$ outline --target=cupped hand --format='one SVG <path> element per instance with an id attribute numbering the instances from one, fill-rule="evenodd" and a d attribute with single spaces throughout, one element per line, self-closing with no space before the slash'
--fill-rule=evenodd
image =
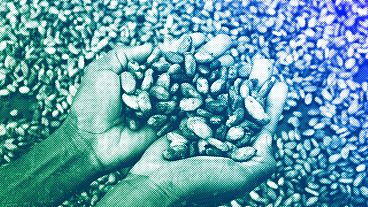
<path id="1" fill-rule="evenodd" d="M 168 142 L 164 136 L 150 146 L 139 161 L 134 166 L 131 170 L 128 176 L 137 175 L 147 177 L 152 181 L 173 206 L 187 205 L 190 206 L 213 206 L 220 203 L 225 202 L 243 195 L 251 190 L 269 177 L 275 171 L 275 162 L 271 148 L 272 142 L 272 136 L 275 131 L 278 121 L 282 112 L 287 92 L 287 87 L 283 82 L 279 82 L 274 85 L 269 94 L 266 101 L 266 111 L 271 118 L 271 120 L 256 137 L 253 146 L 257 151 L 257 155 L 250 160 L 245 162 L 236 162 L 228 158 L 203 156 L 193 157 L 176 161 L 168 161 L 162 158 L 162 151 L 168 148 Z M 250 78 L 257 78 L 261 84 L 272 75 L 271 67 L 257 67 L 251 73 Z M 205 50 L 211 53 L 211 47 L 204 46 Z M 208 44 L 216 45 L 212 40 Z M 216 46 L 215 50 L 219 50 Z"/>
<path id="2" fill-rule="evenodd" d="M 126 70 L 128 61 L 136 61 L 141 63 L 145 61 L 152 51 L 152 45 L 146 45 L 131 47 L 119 47 L 107 53 L 87 66 L 80 86 L 74 98 L 69 115 L 65 123 L 70 130 L 74 130 L 76 135 L 89 145 L 92 155 L 96 157 L 94 165 L 102 165 L 103 170 L 110 170 L 118 166 L 131 166 L 143 153 L 147 148 L 156 138 L 155 132 L 150 127 L 144 127 L 137 131 L 133 131 L 123 124 L 124 114 L 122 103 L 121 80 L 120 75 L 122 71 Z"/>

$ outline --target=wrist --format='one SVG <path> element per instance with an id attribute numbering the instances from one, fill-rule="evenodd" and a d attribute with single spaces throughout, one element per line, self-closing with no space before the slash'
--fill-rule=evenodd
<path id="1" fill-rule="evenodd" d="M 34 145 L 31 150 L 13 162 L 9 165 L 2 167 L 0 171 L 0 186 L 5 186 L 0 189 L 0 206 L 12 203 L 18 206 L 23 206 L 25 202 L 35 206 L 53 206 L 65 199 L 86 186 L 101 174 L 101 169 L 98 165 L 94 164 L 93 158 L 87 144 L 77 136 L 76 132 L 64 122 L 65 123 L 49 137 L 43 141 Z"/>
<path id="2" fill-rule="evenodd" d="M 133 207 L 160 206 L 167 207 L 171 206 L 175 203 L 175 199 L 174 195 L 169 192 L 162 186 L 151 180 L 148 176 L 132 174 L 129 174 L 128 176 L 108 192 L 98 204 L 98 206 L 135 206 Z"/>

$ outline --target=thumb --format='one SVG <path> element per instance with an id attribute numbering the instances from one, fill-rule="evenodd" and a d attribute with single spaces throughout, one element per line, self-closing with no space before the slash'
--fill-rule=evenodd
<path id="1" fill-rule="evenodd" d="M 254 157 L 254 161 L 256 161 L 262 163 L 265 168 L 267 167 L 271 167 L 270 170 L 272 170 L 272 164 L 273 166 L 275 161 L 274 159 L 272 147 L 272 135 L 268 132 L 261 132 L 258 136 L 254 143 L 253 147 L 257 150 L 257 156 Z"/>
<path id="2" fill-rule="evenodd" d="M 268 131 L 271 135 L 275 132 L 277 125 L 278 122 L 283 111 L 284 105 L 286 101 L 288 90 L 288 86 L 283 82 L 278 82 L 277 81 L 270 91 L 266 101 L 266 112 L 270 117 L 271 119 L 269 123 L 264 127 L 263 132 Z"/>
<path id="3" fill-rule="evenodd" d="M 262 129 L 254 143 L 253 147 L 257 150 L 257 155 L 255 158 L 257 162 L 258 158 L 260 162 L 264 162 L 274 164 L 274 161 L 272 145 L 272 137 L 277 128 L 277 124 L 282 113 L 284 104 L 285 102 L 288 89 L 286 84 L 281 82 L 277 82 L 272 88 L 268 96 L 266 106 L 266 110 L 267 114 L 271 117 L 271 121 Z"/>
<path id="4" fill-rule="evenodd" d="M 116 56 L 118 59 L 121 65 L 121 69 L 125 70 L 127 68 L 127 64 L 129 61 L 133 61 L 137 62 L 141 64 L 145 62 L 151 53 L 153 49 L 152 44 L 143 44 L 145 45 L 135 46 L 118 46 L 114 49 Z M 121 73 L 123 71 L 118 70 L 117 73 Z"/>
<path id="5" fill-rule="evenodd" d="M 152 44 L 143 44 L 145 45 L 133 46 L 117 46 L 112 50 L 107 53 L 100 58 L 94 61 L 85 68 L 86 74 L 93 73 L 96 71 L 111 71 L 119 75 L 123 70 L 126 70 L 129 61 L 135 61 L 139 63 L 143 63 L 148 57 L 152 51 Z"/>
<path id="6" fill-rule="evenodd" d="M 148 176 L 152 175 L 153 172 L 156 172 L 166 164 L 170 162 L 165 160 L 164 160 L 162 156 L 162 152 L 169 147 L 169 143 L 166 138 L 167 137 L 163 136 L 158 139 L 146 150 L 141 158 L 134 166 L 131 170 L 130 173 L 135 174 Z"/>
<path id="7" fill-rule="evenodd" d="M 71 108 L 70 115 L 79 129 L 93 133 L 102 133 L 114 126 L 121 121 L 122 106 L 121 93 L 121 86 L 120 73 L 127 68 L 127 63 L 130 61 L 137 61 L 141 62 L 145 60 L 152 50 L 152 45 L 148 44 L 144 45 L 131 47 L 125 47 L 121 46 L 109 52 L 86 67 L 86 72 L 76 95 L 73 100 Z"/>
<path id="8" fill-rule="evenodd" d="M 73 100 L 70 113 L 69 115 L 73 118 L 77 127 L 81 130 L 93 133 L 101 133 L 120 122 L 120 115 L 122 111 L 122 103 L 120 93 L 120 79 L 118 75 L 111 71 L 104 71 L 97 71 L 85 75 L 82 83 Z"/>

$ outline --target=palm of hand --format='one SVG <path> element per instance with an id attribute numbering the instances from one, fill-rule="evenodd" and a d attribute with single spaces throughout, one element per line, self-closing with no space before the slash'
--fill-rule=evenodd
<path id="1" fill-rule="evenodd" d="M 277 84 L 271 91 L 268 101 L 268 112 L 272 118 L 271 122 L 265 128 L 257 137 L 253 146 L 257 151 L 257 155 L 250 160 L 245 162 L 236 162 L 228 158 L 203 156 L 187 158 L 187 159 L 175 161 L 168 161 L 163 159 L 161 152 L 169 147 L 166 138 L 162 137 L 149 147 L 138 163 L 131 169 L 130 173 L 148 177 L 167 195 L 169 200 L 174 200 L 175 206 L 179 205 L 182 200 L 192 201 L 187 205 L 192 206 L 196 205 L 201 206 L 212 205 L 227 201 L 238 197 L 251 190 L 265 180 L 273 173 L 275 166 L 275 162 L 271 148 L 271 135 L 275 129 L 277 121 L 281 113 L 283 103 L 285 99 L 286 87 L 282 84 Z M 279 102 L 274 103 L 275 99 Z M 277 110 L 270 110 L 273 108 Z"/>
<path id="2" fill-rule="evenodd" d="M 287 89 L 285 85 L 280 83 L 275 85 L 272 89 L 267 100 L 267 112 L 272 120 L 255 141 L 254 146 L 257 150 L 257 155 L 249 161 L 241 163 L 225 158 L 203 156 L 190 158 L 173 162 L 165 161 L 160 153 L 167 148 L 167 142 L 163 137 L 147 148 L 156 138 L 155 132 L 147 127 L 135 132 L 122 124 L 123 116 L 120 86 L 120 74 L 126 65 L 128 59 L 146 59 L 152 50 L 151 46 L 143 46 L 143 48 L 123 49 L 119 59 L 119 51 L 114 51 L 90 65 L 72 105 L 69 119 L 72 126 L 77 129 L 77 133 L 91 146 L 95 154 L 106 170 L 110 170 L 122 163 L 127 166 L 132 164 L 147 149 L 140 161 L 132 169 L 130 173 L 147 176 L 154 182 L 174 200 L 179 202 L 182 198 L 190 199 L 195 203 L 203 205 L 208 200 L 216 203 L 236 197 L 250 190 L 261 182 L 272 173 L 275 163 L 272 153 L 266 143 L 270 143 L 270 136 L 274 131 L 283 107 Z M 264 75 L 261 79 L 266 80 L 269 74 L 257 71 L 257 76 Z M 206 47 L 215 49 L 219 57 L 222 53 L 218 47 Z M 212 41 L 209 45 L 218 44 Z"/>
<path id="3" fill-rule="evenodd" d="M 124 117 L 121 98 L 121 82 L 119 75 L 126 64 L 127 59 L 145 59 L 151 50 L 151 46 L 145 46 L 138 47 L 139 54 L 130 51 L 126 48 L 110 52 L 103 57 L 88 66 L 86 73 L 83 78 L 82 83 L 74 99 L 69 116 L 71 127 L 75 128 L 78 135 L 82 137 L 91 147 L 101 164 L 108 170 L 112 169 L 123 163 L 125 167 L 132 165 L 152 142 L 156 137 L 154 131 L 147 127 L 143 128 L 138 131 L 133 131 L 123 124 Z M 118 55 L 123 56 L 122 60 L 119 59 Z M 128 51 L 130 55 L 125 55 Z"/>
<path id="4" fill-rule="evenodd" d="M 164 193 L 170 200 L 174 200 L 175 206 L 180 205 L 180 202 L 184 200 L 190 201 L 190 206 L 197 205 L 204 206 L 226 201 L 250 191 L 272 174 L 275 167 L 275 161 L 271 149 L 271 136 L 274 132 L 278 121 L 281 114 L 286 97 L 287 89 L 285 83 L 276 83 L 271 90 L 266 102 L 266 112 L 271 116 L 271 121 L 256 138 L 253 146 L 257 151 L 257 155 L 250 160 L 245 162 L 236 162 L 228 158 L 212 157 L 204 156 L 188 158 L 183 160 L 173 161 L 168 161 L 164 160 L 161 154 L 163 150 L 168 149 L 168 141 L 163 137 L 150 146 L 137 164 L 131 169 L 130 173 L 149 177 Z M 258 71 L 252 71 L 251 78 L 257 78 L 261 84 L 271 76 L 272 72 L 268 71 L 264 68 Z M 213 47 L 208 47 L 207 52 L 211 52 Z M 223 53 L 217 51 L 219 55 Z"/>
<path id="5" fill-rule="evenodd" d="M 143 156 L 141 160 L 133 167 L 129 173 L 147 176 L 163 191 L 165 195 L 168 195 L 168 199 L 174 201 L 175 206 L 179 206 L 182 201 L 190 201 L 187 205 L 192 206 L 196 205 L 201 206 L 218 204 L 240 196 L 245 192 L 248 192 L 272 174 L 274 166 L 274 159 L 270 156 L 268 152 L 263 151 L 250 161 L 242 163 L 236 162 L 228 158 L 216 157 L 199 156 L 176 161 L 166 161 L 160 157 L 160 152 L 167 147 L 167 142 L 163 137 L 152 145 Z M 259 139 L 264 142 L 266 137 Z"/>

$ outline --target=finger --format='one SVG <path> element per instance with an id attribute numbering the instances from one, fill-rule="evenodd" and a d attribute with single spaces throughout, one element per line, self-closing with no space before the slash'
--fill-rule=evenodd
<path id="1" fill-rule="evenodd" d="M 107 54 L 88 65 L 86 69 L 86 73 L 83 77 L 81 85 L 73 101 L 71 113 L 77 121 L 80 128 L 87 131 L 97 133 L 103 132 L 120 122 L 122 118 L 121 114 L 122 110 L 121 91 L 121 84 L 119 75 L 127 66 L 128 61 L 132 61 L 132 60 L 140 62 L 147 58 L 152 49 L 152 45 L 148 44 L 146 45 L 131 47 L 119 47 L 107 53 Z"/>
<path id="2" fill-rule="evenodd" d="M 202 52 L 205 53 L 210 54 L 215 58 L 220 56 L 223 54 L 231 47 L 232 43 L 230 36 L 223 34 L 219 34 L 213 38 L 208 42 L 205 44 L 200 48 L 199 48 L 198 52 Z"/>
<path id="3" fill-rule="evenodd" d="M 83 130 L 94 133 L 100 133 L 105 131 L 121 121 L 122 103 L 120 93 L 120 80 L 119 75 L 109 70 L 107 71 L 97 71 L 94 73 L 86 74 L 76 95 L 73 99 L 70 115 L 75 117 L 78 127 Z"/>
<path id="4" fill-rule="evenodd" d="M 141 64 L 145 62 L 148 57 L 151 53 L 153 49 L 153 48 L 152 44 L 148 43 L 143 45 L 137 46 L 120 46 L 116 48 L 116 54 L 124 70 L 126 68 L 127 64 L 129 61 L 133 61 L 137 62 Z"/>
<path id="5" fill-rule="evenodd" d="M 272 148 L 272 136 L 270 133 L 266 132 L 261 132 L 257 137 L 253 145 L 253 146 L 256 150 L 256 156 L 253 157 L 251 161 L 257 163 L 257 167 L 266 169 L 271 170 L 270 166 L 274 165 L 274 161 L 275 162 L 273 153 Z M 243 163 L 243 166 L 248 167 L 247 165 L 250 163 Z M 264 169 L 259 169 L 259 171 L 263 170 Z"/>
<path id="6" fill-rule="evenodd" d="M 258 151 L 256 155 L 249 163 L 244 163 L 245 167 L 250 167 L 246 166 L 253 163 L 255 170 L 257 167 L 259 172 L 263 171 L 266 172 L 272 172 L 275 165 L 275 162 L 272 149 L 272 137 L 275 131 L 280 117 L 282 113 L 288 89 L 286 84 L 282 82 L 277 82 L 273 87 L 270 92 L 267 99 L 266 106 L 266 111 L 269 115 L 271 117 L 271 121 L 262 129 L 254 143 L 253 147 Z"/>
<path id="7" fill-rule="evenodd" d="M 132 130 L 126 127 L 121 131 L 121 138 L 119 142 L 119 147 L 122 154 L 123 152 L 123 157 L 127 158 L 126 162 L 128 163 L 132 161 L 136 161 L 136 159 L 135 159 L 137 155 L 139 156 L 143 154 L 147 149 L 157 138 L 156 131 L 152 128 L 149 126 L 144 126 L 144 127 L 136 131 L 132 131 Z M 133 157 L 130 156 L 135 156 Z"/>
<path id="8" fill-rule="evenodd" d="M 136 131 L 133 131 L 127 127 L 114 127 L 102 134 L 98 135 L 97 134 L 98 138 L 96 142 L 95 150 L 102 163 L 106 166 L 114 166 L 125 167 L 134 165 L 149 146 L 157 137 L 154 130 L 150 126 L 146 126 Z"/>
<path id="9" fill-rule="evenodd" d="M 273 72 L 273 61 L 269 59 L 255 59 L 253 62 L 252 70 L 249 76 L 250 79 L 257 79 L 258 81 L 258 86 L 262 86 L 263 83 L 270 78 Z"/>
<path id="10" fill-rule="evenodd" d="M 85 74 L 93 73 L 97 71 L 107 71 L 109 70 L 115 72 L 121 70 L 122 65 L 117 57 L 116 52 L 115 50 L 112 50 L 107 53 L 98 58 L 97 58 L 92 62 L 86 66 L 85 70 Z"/>
<path id="11" fill-rule="evenodd" d="M 274 85 L 269 94 L 267 99 L 266 108 L 267 113 L 271 118 L 270 122 L 262 129 L 254 143 L 253 147 L 255 147 L 257 151 L 257 155 L 266 159 L 273 159 L 272 146 L 272 137 L 276 129 L 278 121 L 281 115 L 286 98 L 287 92 L 287 84 L 279 82 Z"/>
<path id="12" fill-rule="evenodd" d="M 152 144 L 145 152 L 140 160 L 135 165 L 131 170 L 130 172 L 134 174 L 137 174 L 144 175 L 148 176 L 152 174 L 152 172 L 157 172 L 158 169 L 164 164 L 168 162 L 169 161 L 164 160 L 162 156 L 162 153 L 164 150 L 169 148 L 169 143 L 164 135 L 163 137 L 161 137 Z"/>
<path id="13" fill-rule="evenodd" d="M 138 46 L 119 46 L 105 54 L 101 58 L 97 59 L 87 66 L 85 70 L 87 74 L 95 71 L 108 70 L 112 71 L 117 74 L 119 74 L 127 68 L 127 63 L 130 61 L 136 61 L 140 63 L 146 60 L 149 55 L 152 51 L 152 44 L 146 44 Z"/>
<path id="14" fill-rule="evenodd" d="M 288 86 L 283 82 L 277 82 L 272 88 L 269 93 L 266 102 L 266 113 L 271 117 L 271 121 L 264 127 L 264 130 L 270 132 L 268 133 L 274 134 L 275 131 L 279 120 L 283 110 L 287 95 L 288 91 Z"/>
<path id="15" fill-rule="evenodd" d="M 228 158 L 200 156 L 176 161 L 172 167 L 174 172 L 181 171 L 180 176 L 172 177 L 172 185 L 176 187 L 175 189 L 180 189 L 186 200 L 194 204 L 202 206 L 206 201 L 210 201 L 212 205 L 233 199 L 250 191 L 266 179 L 272 171 L 265 167 L 259 165 L 259 163 L 253 161 L 249 162 L 246 168 L 239 163 Z M 160 173 L 158 173 L 156 177 L 160 177 Z"/>

